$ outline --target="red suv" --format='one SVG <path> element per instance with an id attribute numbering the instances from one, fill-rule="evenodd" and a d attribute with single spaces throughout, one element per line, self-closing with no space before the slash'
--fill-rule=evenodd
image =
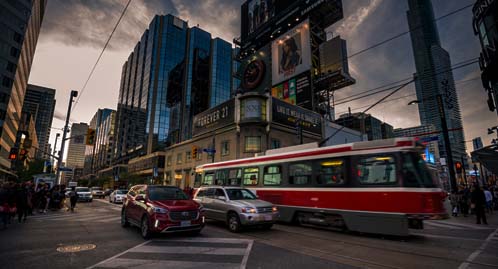
<path id="1" fill-rule="evenodd" d="M 138 185 L 131 188 L 127 194 L 126 199 L 123 205 L 121 216 L 121 226 L 126 227 L 131 224 L 140 227 L 141 234 L 144 238 L 148 238 L 154 233 L 165 233 L 181 231 L 189 231 L 197 235 L 203 229 L 205 222 L 204 211 L 201 205 L 195 201 L 189 199 L 187 195 L 178 187 L 149 185 Z"/>

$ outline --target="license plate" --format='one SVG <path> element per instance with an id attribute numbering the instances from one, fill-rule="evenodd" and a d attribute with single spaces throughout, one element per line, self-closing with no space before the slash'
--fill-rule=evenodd
<path id="1" fill-rule="evenodd" d="M 181 221 L 181 227 L 190 226 L 191 226 L 191 221 Z"/>
<path id="2" fill-rule="evenodd" d="M 265 215 L 264 218 L 265 221 L 269 221 L 272 220 L 272 216 L 270 215 Z"/>

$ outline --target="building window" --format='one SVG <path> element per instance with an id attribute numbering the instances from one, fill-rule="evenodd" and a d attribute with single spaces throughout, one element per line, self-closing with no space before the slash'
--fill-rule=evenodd
<path id="1" fill-rule="evenodd" d="M 229 145 L 230 147 L 229 141 L 224 141 L 222 142 L 221 143 L 221 156 L 224 156 L 229 155 L 230 151 Z"/>
<path id="2" fill-rule="evenodd" d="M 13 57 L 17 57 L 19 52 L 19 50 L 17 48 L 13 47 L 11 47 L 10 55 Z"/>
<path id="3" fill-rule="evenodd" d="M 12 86 L 13 80 L 8 77 L 4 76 L 2 80 L 2 84 L 4 87 L 11 88 Z"/>
<path id="4" fill-rule="evenodd" d="M 182 164 L 182 153 L 178 153 L 177 156 L 177 162 L 175 163 L 179 164 Z"/>
<path id="5" fill-rule="evenodd" d="M 202 149 L 199 148 L 197 152 L 196 160 L 202 160 Z"/>
<path id="6" fill-rule="evenodd" d="M 191 161 L 191 151 L 187 151 L 186 154 L 186 161 L 187 163 Z"/>
<path id="7" fill-rule="evenodd" d="M 261 150 L 261 137 L 259 136 L 246 136 L 245 139 L 245 151 L 248 152 L 260 152 Z"/>
<path id="8" fill-rule="evenodd" d="M 22 36 L 20 36 L 22 35 L 16 32 L 14 32 L 13 38 L 15 42 L 20 43 L 21 43 Z"/>
<path id="9" fill-rule="evenodd" d="M 15 64 L 9 61 L 7 64 L 6 70 L 12 73 L 15 71 Z"/>
<path id="10" fill-rule="evenodd" d="M 345 169 L 344 165 L 345 165 L 344 161 L 340 159 L 329 159 L 325 160 L 319 161 L 320 173 L 317 177 L 317 183 L 321 185 L 341 185 L 345 183 Z"/>
<path id="11" fill-rule="evenodd" d="M 281 147 L 280 140 L 276 139 L 271 139 L 271 142 L 270 149 L 277 149 Z"/>

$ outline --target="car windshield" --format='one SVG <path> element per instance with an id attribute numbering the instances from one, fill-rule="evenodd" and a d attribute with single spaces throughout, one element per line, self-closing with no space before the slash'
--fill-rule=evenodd
<path id="1" fill-rule="evenodd" d="M 117 190 L 116 193 L 119 194 L 127 194 L 128 191 L 126 190 Z"/>
<path id="2" fill-rule="evenodd" d="M 245 189 L 226 189 L 226 191 L 230 200 L 253 200 L 258 198 L 250 191 Z"/>
<path id="3" fill-rule="evenodd" d="M 92 190 L 102 190 L 102 188 L 98 187 L 93 187 Z"/>
<path id="4" fill-rule="evenodd" d="M 166 187 L 149 187 L 148 192 L 150 201 L 151 200 L 188 200 L 188 198 L 182 190 L 178 188 Z"/>
<path id="5" fill-rule="evenodd" d="M 79 187 L 81 188 L 76 188 L 76 192 L 90 192 L 89 188 L 83 187 Z"/>

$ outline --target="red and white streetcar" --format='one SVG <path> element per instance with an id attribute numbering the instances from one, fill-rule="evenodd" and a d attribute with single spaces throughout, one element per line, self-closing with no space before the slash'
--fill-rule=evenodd
<path id="1" fill-rule="evenodd" d="M 414 139 L 407 138 L 390 139 L 355 143 L 326 147 L 309 146 L 303 149 L 304 145 L 267 151 L 265 155 L 256 157 L 201 165 L 196 168 L 196 186 L 209 185 L 243 186 L 252 190 L 262 199 L 277 205 L 280 212 L 280 221 L 337 228 L 360 232 L 404 236 L 409 235 L 409 228 L 423 229 L 423 220 L 432 219 L 443 219 L 448 217 L 443 204 L 446 194 L 432 177 L 420 155 L 420 148 Z"/>

